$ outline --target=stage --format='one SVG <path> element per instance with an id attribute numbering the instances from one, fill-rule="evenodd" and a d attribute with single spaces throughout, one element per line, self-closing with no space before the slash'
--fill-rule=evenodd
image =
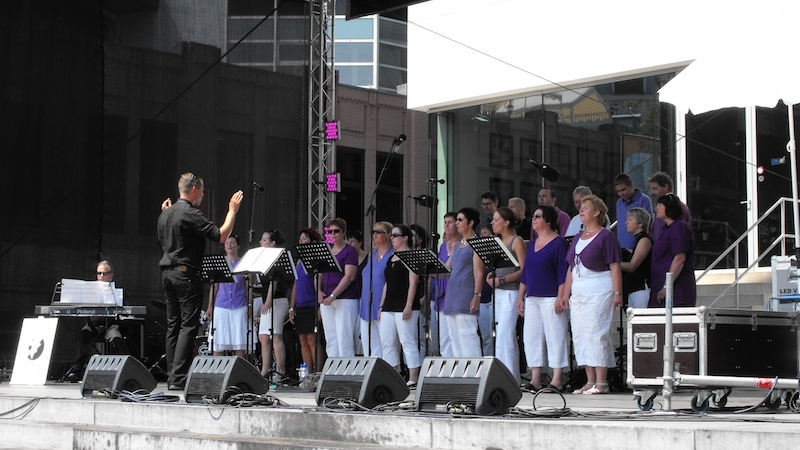
<path id="1" fill-rule="evenodd" d="M 776 410 L 760 407 L 745 413 L 738 412 L 761 402 L 768 391 L 751 389 L 734 390 L 723 409 L 694 414 L 689 407 L 693 391 L 678 391 L 672 398 L 672 411 L 661 411 L 662 397 L 656 397 L 652 412 L 640 412 L 631 392 L 592 396 L 548 393 L 535 396 L 526 392 L 514 411 L 506 416 L 479 416 L 413 412 L 413 390 L 407 404 L 380 411 L 333 410 L 316 406 L 315 393 L 297 388 L 278 388 L 263 396 L 261 403 L 272 401 L 283 406 L 219 406 L 184 402 L 180 391 L 168 391 L 162 382 L 153 391 L 179 396 L 181 400 L 173 403 L 141 403 L 101 398 L 81 398 L 80 383 L 49 383 L 43 386 L 11 386 L 5 381 L 0 384 L 0 436 L 0 448 L 31 449 L 298 449 L 476 449 L 589 448 L 593 450 L 630 448 L 667 449 L 792 449 L 800 439 L 800 416 L 783 405 Z"/>

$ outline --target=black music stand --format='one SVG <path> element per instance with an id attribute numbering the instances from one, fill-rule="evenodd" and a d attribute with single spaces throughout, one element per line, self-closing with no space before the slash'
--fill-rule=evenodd
<path id="1" fill-rule="evenodd" d="M 449 276 L 450 271 L 438 257 L 438 256 L 432 249 L 419 249 L 415 250 L 404 251 L 395 253 L 408 270 L 422 277 L 425 281 L 430 276 L 439 277 Z M 441 326 L 439 322 L 440 318 L 438 309 L 436 310 L 437 317 L 437 340 L 439 348 L 439 352 L 441 355 L 441 342 L 439 332 Z M 436 297 L 437 307 L 438 308 L 438 289 L 439 285 L 437 281 Z"/>
<path id="2" fill-rule="evenodd" d="M 514 267 L 519 268 L 519 263 L 514 256 L 503 243 L 500 237 L 494 236 L 477 237 L 467 240 L 467 242 L 488 268 L 491 273 L 495 273 L 497 268 Z M 492 328 L 493 348 L 496 354 L 496 332 L 495 293 L 497 276 L 492 278 L 492 291 L 491 295 L 492 305 Z"/>
<path id="3" fill-rule="evenodd" d="M 419 249 L 397 252 L 395 253 L 407 268 L 412 272 L 418 275 L 431 276 L 442 276 L 451 272 L 438 257 L 434 251 L 429 249 Z"/>
<path id="4" fill-rule="evenodd" d="M 230 267 L 225 256 L 226 255 L 205 255 L 202 260 L 200 273 L 202 281 L 212 283 L 212 296 L 213 294 L 213 283 L 223 283 L 234 282 Z M 209 337 L 211 350 L 213 355 L 214 339 L 214 319 L 212 314 Z"/>
<path id="5" fill-rule="evenodd" d="M 332 253 L 329 245 L 324 242 L 312 242 L 303 244 L 296 244 L 296 249 L 302 264 L 307 273 L 314 275 L 316 295 L 318 300 L 320 288 L 320 284 L 319 274 L 326 273 L 343 272 L 339 263 Z M 321 371 L 320 363 L 320 352 L 315 351 L 316 357 L 315 366 L 315 370 Z M 319 334 L 319 327 L 315 325 L 315 346 L 320 343 Z M 319 302 L 315 301 L 315 322 L 319 316 Z"/>
<path id="6" fill-rule="evenodd" d="M 272 295 L 272 309 L 270 329 L 270 339 L 274 344 L 275 306 L 275 295 L 277 282 L 283 282 L 287 285 L 296 281 L 297 277 L 295 270 L 295 264 L 291 253 L 285 249 L 281 249 L 281 253 L 268 270 L 266 274 L 259 274 L 259 278 L 262 279 L 262 286 L 264 286 L 263 279 L 267 279 L 270 287 L 264 287 L 264 296 L 265 300 L 268 295 Z M 284 378 L 285 374 L 276 371 L 272 372 L 271 367 L 267 375 L 268 378 L 275 373 Z"/>

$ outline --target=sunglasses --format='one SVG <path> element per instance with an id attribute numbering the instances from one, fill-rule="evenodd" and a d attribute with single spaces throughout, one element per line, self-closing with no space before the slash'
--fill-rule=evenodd
<path id="1" fill-rule="evenodd" d="M 328 234 L 337 234 L 339 233 L 343 231 L 340 229 L 327 229 L 326 232 Z"/>
<path id="2" fill-rule="evenodd" d="M 380 229 L 374 229 L 376 230 L 372 230 L 372 234 L 386 234 L 388 233 L 384 230 Z"/>
<path id="3" fill-rule="evenodd" d="M 390 236 L 393 238 L 402 237 L 403 235 L 404 234 L 392 233 Z"/>
<path id="4" fill-rule="evenodd" d="M 456 221 L 457 222 L 461 222 L 467 220 L 464 218 L 456 218 L 455 222 Z"/>
<path id="5" fill-rule="evenodd" d="M 541 214 L 534 214 L 532 217 L 533 218 L 540 219 L 544 216 Z"/>

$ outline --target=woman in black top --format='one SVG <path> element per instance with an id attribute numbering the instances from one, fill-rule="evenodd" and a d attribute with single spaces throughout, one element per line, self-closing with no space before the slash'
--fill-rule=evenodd
<path id="1" fill-rule="evenodd" d="M 417 289 L 418 275 L 408 270 L 396 253 L 410 250 L 413 238 L 413 234 L 409 227 L 401 224 L 394 227 L 390 236 L 394 253 L 388 263 L 384 272 L 386 281 L 384 285 L 381 303 L 379 328 L 382 345 L 383 359 L 398 370 L 401 362 L 397 350 L 399 342 L 402 349 L 406 364 L 409 370 L 409 386 L 415 386 L 418 379 L 420 366 L 418 323 L 420 304 L 419 290 Z"/>
<path id="2" fill-rule="evenodd" d="M 623 299 L 627 299 L 628 306 L 634 308 L 647 308 L 650 295 L 650 270 L 651 252 L 653 241 L 647 231 L 651 222 L 651 216 L 648 211 L 639 207 L 631 209 L 627 214 L 625 224 L 627 231 L 635 236 L 635 243 L 634 252 L 626 254 L 627 250 L 623 250 L 622 261 L 620 267 L 622 272 L 623 288 Z"/>

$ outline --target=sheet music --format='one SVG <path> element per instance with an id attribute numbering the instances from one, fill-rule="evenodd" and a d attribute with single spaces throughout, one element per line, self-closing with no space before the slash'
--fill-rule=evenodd
<path id="1" fill-rule="evenodd" d="M 91 304 L 112 305 L 123 306 L 123 290 L 115 287 L 114 281 L 108 282 L 93 280 L 92 281 L 71 279 L 62 279 L 60 290 L 60 302 L 74 304 Z"/>
<path id="2" fill-rule="evenodd" d="M 232 272 L 234 274 L 240 274 L 253 273 L 266 274 L 279 260 L 283 253 L 287 253 L 285 249 L 273 247 L 269 248 L 263 247 L 257 247 L 246 252 Z"/>

